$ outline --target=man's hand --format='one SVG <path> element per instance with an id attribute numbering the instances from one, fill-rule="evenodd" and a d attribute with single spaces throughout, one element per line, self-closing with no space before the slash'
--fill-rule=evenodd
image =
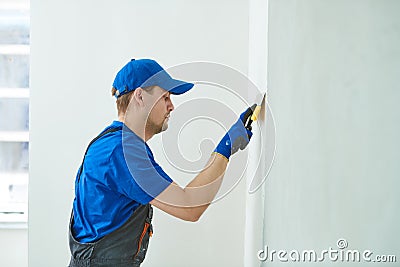
<path id="1" fill-rule="evenodd" d="M 247 145 L 252 136 L 251 128 L 245 128 L 245 124 L 252 114 L 256 106 L 256 103 L 241 114 L 239 118 L 235 124 L 233 124 L 229 130 L 221 140 L 214 151 L 222 155 L 228 159 L 235 153 L 240 149 L 243 150 Z"/>

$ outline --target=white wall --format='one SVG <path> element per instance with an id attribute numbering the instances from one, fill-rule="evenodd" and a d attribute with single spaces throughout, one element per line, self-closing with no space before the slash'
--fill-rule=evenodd
<path id="1" fill-rule="evenodd" d="M 157 59 L 166 67 L 185 62 L 205 60 L 222 63 L 247 73 L 248 5 L 246 0 L 228 1 L 133 1 L 129 0 L 113 1 L 76 0 L 64 1 L 47 1 L 31 0 L 31 15 L 31 122 L 29 210 L 29 267 L 65 266 L 69 258 L 67 230 L 73 195 L 73 181 L 85 148 L 91 138 L 115 118 L 114 102 L 110 95 L 111 84 L 117 70 L 131 58 L 149 57 Z M 244 205 L 244 187 L 242 182 L 231 194 L 211 207 L 197 224 L 184 223 L 159 212 L 155 214 L 155 233 L 144 266 L 241 266 L 243 255 Z"/>
<path id="2" fill-rule="evenodd" d="M 28 264 L 28 233 L 27 229 L 0 229 L 0 258 L 1 266 L 10 267 L 26 267 Z"/>
<path id="3" fill-rule="evenodd" d="M 266 126 L 273 126 L 270 121 L 265 122 L 265 110 L 263 109 L 253 128 L 254 135 L 249 145 L 250 155 L 249 166 L 246 177 L 246 189 L 247 193 L 246 202 L 246 217 L 245 228 L 244 267 L 251 267 L 259 265 L 259 259 L 255 256 L 257 252 L 263 244 L 263 234 L 264 220 L 263 216 L 265 207 L 264 202 L 265 193 L 264 186 L 260 186 L 254 193 L 253 191 L 267 174 L 268 168 L 266 153 L 271 151 L 267 151 L 267 147 L 273 146 L 271 136 L 267 134 Z M 268 19 L 268 1 L 264 0 L 249 0 L 249 62 L 248 75 L 251 80 L 257 87 L 260 93 L 267 91 L 267 75 Z"/>
<path id="4" fill-rule="evenodd" d="M 339 238 L 346 238 L 349 249 L 372 250 L 375 254 L 397 255 L 397 263 L 387 263 L 382 266 L 398 266 L 400 245 L 399 234 L 400 217 L 398 212 L 400 200 L 399 164 L 400 108 L 398 102 L 400 98 L 400 1 L 334 0 L 330 1 L 310 0 L 305 1 L 285 0 L 270 0 L 269 11 L 269 30 L 268 77 L 269 99 L 275 116 L 277 143 L 276 159 L 266 184 L 264 244 L 275 250 L 310 250 L 337 249 L 336 242 Z M 310 266 L 310 263 L 289 262 L 284 266 Z M 263 266 L 281 266 L 275 255 L 275 262 L 266 261 Z M 363 263 L 356 266 L 381 266 L 376 263 Z M 330 260 L 312 265 L 327 266 Z M 334 266 L 353 265 L 337 261 Z"/>

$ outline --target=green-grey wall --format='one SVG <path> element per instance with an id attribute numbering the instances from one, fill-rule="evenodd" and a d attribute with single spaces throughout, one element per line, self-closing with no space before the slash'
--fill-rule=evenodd
<path id="1" fill-rule="evenodd" d="M 268 83 L 270 104 L 274 113 L 276 128 L 277 148 L 275 162 L 266 184 L 264 242 L 271 250 L 310 250 L 337 249 L 336 242 L 339 238 L 346 238 L 349 249 L 370 250 L 377 254 L 397 254 L 397 261 L 400 261 L 399 216 L 400 192 L 400 139 L 400 1 L 392 0 L 269 0 L 268 59 Z M 268 259 L 262 266 L 277 266 L 283 264 L 275 259 L 272 263 Z M 288 266 L 311 266 L 289 260 Z M 314 266 L 325 266 L 331 264 L 330 259 Z M 343 266 L 347 264 L 338 262 L 331 265 Z M 381 266 L 397 266 L 387 263 Z M 377 266 L 371 262 L 369 266 Z"/>

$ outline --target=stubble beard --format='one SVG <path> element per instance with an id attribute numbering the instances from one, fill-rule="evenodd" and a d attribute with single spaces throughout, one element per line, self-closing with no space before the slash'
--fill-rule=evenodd
<path id="1" fill-rule="evenodd" d="M 167 130 L 168 128 L 168 120 L 166 117 L 161 124 L 157 124 L 152 121 L 149 120 L 147 124 L 147 130 L 152 132 L 153 134 L 157 134 Z"/>

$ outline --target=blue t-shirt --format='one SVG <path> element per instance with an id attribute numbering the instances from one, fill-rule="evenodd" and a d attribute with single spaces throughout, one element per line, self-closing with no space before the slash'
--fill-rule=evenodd
<path id="1" fill-rule="evenodd" d="M 85 243 L 95 241 L 119 228 L 126 222 L 140 204 L 147 204 L 162 192 L 171 184 L 172 180 L 155 161 L 151 150 L 143 140 L 125 126 L 122 122 L 115 121 L 103 131 L 117 127 L 118 131 L 108 133 L 93 143 L 90 147 L 85 158 L 82 172 L 79 179 L 79 170 L 76 178 L 75 187 L 75 198 L 73 203 L 74 221 L 73 230 L 75 238 L 79 241 Z"/>

